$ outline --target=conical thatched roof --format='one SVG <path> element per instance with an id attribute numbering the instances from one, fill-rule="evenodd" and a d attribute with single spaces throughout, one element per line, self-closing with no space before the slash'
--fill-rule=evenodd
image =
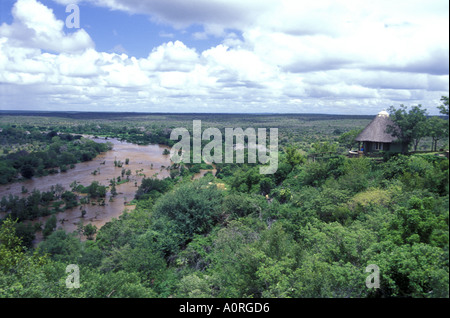
<path id="1" fill-rule="evenodd" d="M 357 141 L 366 141 L 375 142 L 390 143 L 397 140 L 397 137 L 392 136 L 391 134 L 386 132 L 388 126 L 399 127 L 389 118 L 389 114 L 385 111 L 381 111 L 369 124 L 355 139 Z"/>

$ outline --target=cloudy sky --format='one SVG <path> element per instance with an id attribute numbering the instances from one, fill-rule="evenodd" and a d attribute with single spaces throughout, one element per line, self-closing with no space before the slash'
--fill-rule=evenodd
<path id="1" fill-rule="evenodd" d="M 436 108 L 442 95 L 449 96 L 449 4 L 447 0 L 379 0 L 375 1 L 353 0 L 304 0 L 10 0 L 0 0 L 0 109 L 163 112 L 197 112 L 375 114 L 391 106 L 423 104 L 431 114 L 438 114 Z M 73 28 L 71 14 L 75 11 L 66 10 L 68 4 L 78 4 L 80 28 Z"/>

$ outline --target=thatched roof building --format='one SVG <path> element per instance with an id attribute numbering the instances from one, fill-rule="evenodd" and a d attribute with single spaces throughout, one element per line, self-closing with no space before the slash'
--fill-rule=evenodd
<path id="1" fill-rule="evenodd" d="M 385 111 L 381 111 L 364 129 L 355 139 L 356 141 L 360 142 L 360 150 L 366 153 L 384 151 L 399 152 L 403 152 L 405 145 L 398 140 L 398 138 L 387 132 L 389 126 L 394 127 L 395 131 L 399 129 L 397 125 L 389 118 L 389 114 Z"/>

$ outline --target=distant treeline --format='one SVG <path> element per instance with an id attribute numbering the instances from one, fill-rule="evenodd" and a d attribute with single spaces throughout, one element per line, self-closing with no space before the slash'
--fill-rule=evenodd
<path id="1" fill-rule="evenodd" d="M 231 118 L 239 118 L 239 121 L 245 120 L 246 117 L 253 121 L 255 117 L 279 117 L 298 118 L 304 120 L 319 120 L 342 119 L 372 119 L 374 115 L 355 115 L 333 114 L 315 114 L 281 113 L 253 113 L 249 114 L 237 113 L 157 113 L 135 112 L 86 112 L 64 111 L 28 111 L 6 110 L 0 110 L 0 116 L 4 115 L 11 116 L 34 116 L 53 117 L 79 119 L 112 119 L 123 120 L 124 118 L 153 116 L 160 117 L 169 117 L 173 120 L 202 119 L 206 120 L 210 119 L 217 120 L 228 120 Z"/>

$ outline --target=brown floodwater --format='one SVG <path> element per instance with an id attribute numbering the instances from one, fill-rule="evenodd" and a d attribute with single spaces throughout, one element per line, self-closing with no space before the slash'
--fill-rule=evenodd
<path id="1" fill-rule="evenodd" d="M 80 221 L 85 225 L 89 223 L 95 225 L 98 229 L 114 218 L 118 218 L 126 210 L 133 210 L 134 206 L 126 204 L 134 198 L 135 193 L 143 178 L 154 176 L 161 179 L 169 176 L 169 172 L 166 168 L 171 165 L 170 156 L 161 154 L 168 147 L 163 145 L 137 145 L 112 139 L 90 138 L 97 142 L 109 142 L 113 143 L 113 149 L 99 155 L 91 161 L 76 164 L 74 168 L 65 172 L 31 179 L 0 186 L 0 198 L 10 194 L 20 196 L 27 195 L 35 189 L 42 191 L 49 191 L 52 185 L 60 184 L 67 190 L 71 190 L 70 184 L 74 181 L 85 186 L 90 185 L 93 181 L 97 181 L 102 185 L 109 186 L 111 178 L 121 176 L 122 168 L 132 171 L 128 182 L 116 186 L 117 194 L 110 202 L 111 195 L 108 191 L 104 200 L 105 206 L 94 203 L 81 205 L 56 214 L 57 222 L 57 229 L 63 229 L 67 232 L 73 232 L 77 230 L 77 226 Z M 32 222 L 44 222 L 51 216 L 40 217 Z M 42 240 L 41 232 L 37 232 L 34 244 Z M 123 167 L 115 167 L 114 160 L 123 162 Z M 28 190 L 28 194 L 22 194 L 22 186 Z M 82 209 L 86 211 L 85 216 L 81 217 Z M 129 165 L 125 164 L 125 159 L 129 157 Z"/>

